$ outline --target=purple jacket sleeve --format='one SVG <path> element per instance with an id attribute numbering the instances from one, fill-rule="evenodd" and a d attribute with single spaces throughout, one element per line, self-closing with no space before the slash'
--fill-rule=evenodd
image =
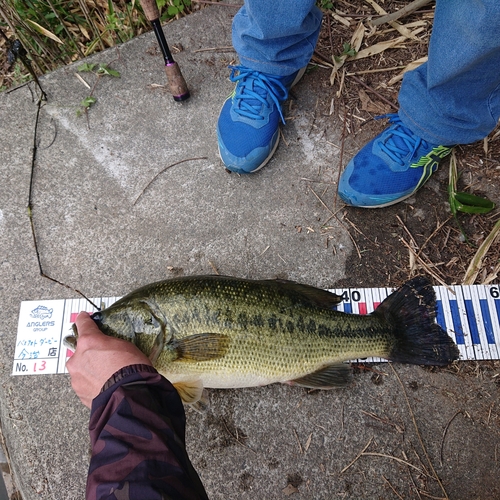
<path id="1" fill-rule="evenodd" d="M 92 452 L 87 484 L 86 500 L 123 500 L 208 499 L 205 490 L 188 457 L 185 447 L 185 416 L 182 403 L 174 387 L 153 368 L 147 365 L 130 365 L 114 374 L 97 397 L 93 400 L 89 426 Z"/>

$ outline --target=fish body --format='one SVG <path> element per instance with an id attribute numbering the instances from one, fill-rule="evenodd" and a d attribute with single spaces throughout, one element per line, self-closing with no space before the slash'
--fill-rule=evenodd
<path id="1" fill-rule="evenodd" d="M 151 284 L 135 290 L 104 310 L 93 314 L 93 319 L 104 333 L 134 342 L 152 361 L 157 370 L 175 385 L 185 402 L 193 402 L 199 399 L 203 387 L 218 388 L 232 388 L 264 385 L 277 382 L 288 382 L 307 387 L 326 388 L 345 385 L 349 379 L 350 368 L 344 361 L 374 356 L 415 364 L 446 365 L 458 357 L 458 349 L 450 337 L 435 323 L 436 307 L 434 290 L 424 277 L 414 278 L 384 300 L 373 313 L 366 315 L 347 314 L 333 309 L 342 300 L 339 296 L 317 288 L 288 281 L 274 280 L 257 281 L 220 276 L 194 276 L 176 278 Z"/>

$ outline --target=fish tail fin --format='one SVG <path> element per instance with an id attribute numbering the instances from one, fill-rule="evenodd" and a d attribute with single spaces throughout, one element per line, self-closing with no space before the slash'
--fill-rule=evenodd
<path id="1" fill-rule="evenodd" d="M 457 346 L 448 334 L 436 322 L 436 297 L 432 286 L 425 277 L 419 276 L 410 280 L 383 301 L 373 314 L 383 317 L 385 321 L 391 325 L 394 336 L 387 359 L 398 362 L 425 365 L 445 366 L 459 358 L 459 352 Z"/>

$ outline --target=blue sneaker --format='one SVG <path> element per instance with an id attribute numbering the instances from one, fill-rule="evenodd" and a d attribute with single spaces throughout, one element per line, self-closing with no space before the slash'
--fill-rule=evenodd
<path id="1" fill-rule="evenodd" d="M 355 207 L 372 208 L 380 208 L 392 205 L 409 197 L 419 189 L 427 181 L 443 159 L 451 153 L 452 147 L 431 144 L 413 134 L 409 129 L 404 126 L 396 113 L 383 116 L 389 118 L 391 125 L 379 135 L 363 147 L 349 163 L 340 178 L 338 190 L 339 197 L 347 204 Z"/>
<path id="2" fill-rule="evenodd" d="M 288 98 L 288 91 L 303 75 L 305 68 L 300 70 L 289 76 L 279 77 L 255 71 L 243 66 L 232 66 L 230 80 L 236 83 L 234 91 L 225 102 L 220 113 L 217 126 L 217 132 L 219 153 L 227 169 L 242 174 L 255 172 L 265 166 L 276 150 L 279 140 L 279 120 L 285 122 L 280 105 Z"/>

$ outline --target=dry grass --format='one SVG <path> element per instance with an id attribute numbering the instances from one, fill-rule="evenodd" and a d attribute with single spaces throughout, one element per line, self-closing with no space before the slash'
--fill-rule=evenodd
<path id="1" fill-rule="evenodd" d="M 33 67 L 38 76 L 58 67 L 83 58 L 93 53 L 122 43 L 150 29 L 149 23 L 144 14 L 139 0 L 6 0 L 0 4 L 0 28 L 6 37 L 0 37 L 0 89 L 4 90 L 24 82 L 30 77 L 20 60 L 13 64 L 8 61 L 8 52 L 14 40 L 20 40 L 27 53 Z M 161 9 L 160 18 L 162 22 L 181 17 L 198 8 L 200 4 L 191 4 L 191 0 L 156 0 Z"/>

